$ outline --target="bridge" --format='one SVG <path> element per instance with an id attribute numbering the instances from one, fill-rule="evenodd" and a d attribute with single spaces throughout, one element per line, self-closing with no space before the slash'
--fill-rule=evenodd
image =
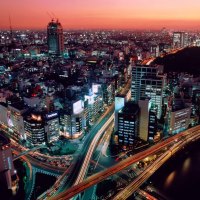
<path id="1" fill-rule="evenodd" d="M 196 135 L 196 133 L 192 133 L 184 137 L 182 137 L 171 147 L 164 153 L 154 162 L 149 166 L 130 184 L 124 189 L 116 195 L 113 199 L 114 200 L 124 200 L 126 199 L 138 189 L 153 173 L 169 159 L 178 151 L 187 144 L 200 138 L 200 129 L 199 131 Z"/>
<path id="2" fill-rule="evenodd" d="M 36 161 L 32 163 L 31 164 L 31 159 L 33 158 L 28 158 L 27 156 L 23 155 L 21 157 L 24 161 L 27 164 L 25 165 L 27 168 L 27 183 L 25 185 L 26 189 L 25 190 L 25 199 L 30 200 L 33 192 L 34 190 L 36 177 L 36 173 L 40 173 L 45 174 L 50 176 L 59 177 L 60 175 L 60 171 L 49 168 L 43 168 L 43 166 L 39 165 L 40 164 L 36 165 L 36 162 L 38 163 L 38 161 Z"/>
<path id="3" fill-rule="evenodd" d="M 33 147 L 33 148 L 26 151 L 24 151 L 13 158 L 13 162 L 14 161 L 25 155 L 30 154 L 28 153 L 33 152 L 39 149 L 45 148 L 49 148 L 48 147 L 44 145 L 40 145 L 40 146 Z M 15 153 L 17 152 L 16 150 Z"/>
<path id="4" fill-rule="evenodd" d="M 36 167 L 32 167 L 32 174 L 31 185 L 29 193 L 27 197 L 26 198 L 27 200 L 31 200 L 32 195 L 34 191 L 36 178 L 36 173 L 40 173 L 45 174 L 51 176 L 53 176 L 57 178 L 59 175 L 59 174 L 52 172 L 44 170 L 41 169 Z"/>
<path id="5" fill-rule="evenodd" d="M 113 166 L 105 170 L 95 174 L 86 179 L 82 182 L 78 184 L 73 186 L 65 191 L 57 195 L 50 198 L 51 200 L 55 200 L 59 199 L 61 200 L 65 199 L 69 199 L 82 192 L 88 188 L 99 183 L 100 182 L 113 175 L 128 167 L 137 162 L 157 152 L 166 148 L 171 150 L 166 150 L 166 152 L 159 159 L 163 160 L 162 164 L 174 153 L 180 149 L 181 147 L 187 143 L 199 138 L 200 134 L 200 125 L 197 126 L 192 128 L 173 136 L 161 142 L 160 142 L 149 148 L 124 160 Z M 160 163 L 156 160 L 152 165 L 151 171 L 147 170 L 144 171 L 147 173 L 153 173 L 153 168 L 157 169 L 159 167 L 158 163 Z M 143 179 L 143 183 L 145 179 L 146 181 L 147 176 Z M 139 188 L 139 183 L 138 185 L 136 188 Z"/>

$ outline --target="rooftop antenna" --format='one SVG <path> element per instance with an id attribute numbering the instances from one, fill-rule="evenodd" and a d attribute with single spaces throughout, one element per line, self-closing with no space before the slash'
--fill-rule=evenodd
<path id="1" fill-rule="evenodd" d="M 54 18 L 48 11 L 47 14 L 53 22 Z"/>
<path id="2" fill-rule="evenodd" d="M 51 12 L 52 16 L 56 19 L 58 20 L 58 19 L 53 12 Z"/>

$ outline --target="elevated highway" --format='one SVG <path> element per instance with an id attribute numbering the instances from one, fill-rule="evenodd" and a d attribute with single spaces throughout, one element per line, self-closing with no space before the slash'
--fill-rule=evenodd
<path id="1" fill-rule="evenodd" d="M 187 138 L 188 142 L 196 139 L 195 138 L 195 137 L 199 138 L 200 132 L 200 125 L 197 126 L 192 128 L 173 136 L 151 147 L 144 151 L 134 155 L 128 158 L 109 168 L 105 170 L 95 174 L 91 176 L 82 182 L 78 184 L 73 186 L 65 191 L 57 195 L 50 198 L 52 200 L 56 200 L 60 199 L 61 200 L 65 199 L 69 199 L 76 195 L 77 194 L 92 186 L 115 174 L 137 162 L 149 156 L 150 155 L 155 153 L 163 149 L 167 148 L 166 153 L 162 154 L 167 157 L 170 155 L 171 157 L 171 151 L 169 154 L 168 149 L 168 148 L 172 147 L 172 145 L 178 141 Z M 176 145 L 177 150 L 180 149 L 179 144 L 178 146 Z"/>
<path id="2" fill-rule="evenodd" d="M 195 134 L 191 133 L 191 134 L 184 137 L 179 140 L 171 147 L 164 153 L 154 162 L 149 166 L 132 182 L 124 189 L 116 195 L 113 199 L 114 200 L 124 200 L 126 199 L 134 193 L 151 175 L 161 166 L 173 155 L 183 147 L 187 144 L 191 142 L 192 140 L 196 140 L 200 138 L 200 130 L 198 134 L 194 133 Z"/>
<path id="3" fill-rule="evenodd" d="M 55 195 L 56 196 L 68 188 L 75 184 L 75 185 L 80 183 L 81 182 L 82 182 L 86 175 L 92 155 L 97 145 L 97 144 L 101 137 L 104 133 L 106 129 L 114 119 L 114 113 L 113 115 L 114 109 L 114 105 L 112 105 L 101 118 L 102 119 L 99 119 L 97 124 L 93 128 L 87 136 L 80 153 L 74 160 L 74 162 L 71 167 L 71 168 L 66 170 L 58 179 L 54 185 L 54 186 L 38 197 L 38 199 L 45 199 Z"/>
<path id="4" fill-rule="evenodd" d="M 26 151 L 24 151 L 20 153 L 13 158 L 13 162 L 14 161 L 25 155 L 30 154 L 28 153 L 33 152 L 40 149 L 44 148 L 48 148 L 48 147 L 44 145 L 40 145 L 40 146 L 33 147 L 33 148 Z"/>

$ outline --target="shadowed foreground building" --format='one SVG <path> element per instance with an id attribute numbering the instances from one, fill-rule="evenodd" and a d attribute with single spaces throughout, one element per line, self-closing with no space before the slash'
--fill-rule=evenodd
<path id="1" fill-rule="evenodd" d="M 16 169 L 15 171 L 12 158 L 12 154 L 10 144 L 10 140 L 1 133 L 0 134 L 0 178 L 1 182 L 6 183 L 6 184 L 8 189 L 12 189 L 12 184 L 13 186 L 12 180 L 12 176 L 13 178 L 16 174 Z"/>
<path id="2" fill-rule="evenodd" d="M 123 108 L 118 112 L 118 142 L 120 146 L 124 146 L 125 149 L 128 145 L 130 147 L 134 145 L 134 142 L 137 136 L 138 136 L 139 120 L 139 106 L 133 102 L 129 101 L 131 102 L 127 102 Z"/>

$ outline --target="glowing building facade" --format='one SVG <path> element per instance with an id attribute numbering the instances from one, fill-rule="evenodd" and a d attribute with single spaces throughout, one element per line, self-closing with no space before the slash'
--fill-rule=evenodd
<path id="1" fill-rule="evenodd" d="M 25 132 L 27 139 L 27 140 L 30 144 L 34 146 L 37 145 L 45 144 L 46 140 L 47 142 L 45 131 L 45 124 L 44 119 L 43 119 L 41 114 L 30 113 L 30 114 L 24 116 L 24 122 Z"/>
<path id="2" fill-rule="evenodd" d="M 128 146 L 130 149 L 132 145 L 133 146 L 135 139 L 138 135 L 139 123 L 139 106 L 136 104 L 132 102 L 127 102 L 123 108 L 118 112 L 118 132 L 117 130 L 118 136 L 118 144 L 124 148 L 125 150 Z"/>

